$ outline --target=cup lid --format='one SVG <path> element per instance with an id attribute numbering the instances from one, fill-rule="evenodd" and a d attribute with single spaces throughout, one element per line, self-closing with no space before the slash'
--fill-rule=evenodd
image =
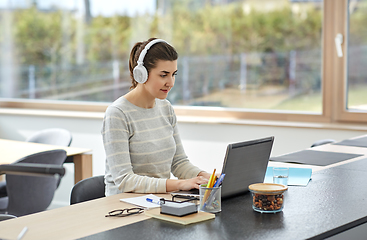
<path id="1" fill-rule="evenodd" d="M 286 186 L 281 184 L 267 183 L 255 183 L 257 184 L 252 184 L 248 187 L 249 189 L 249 190 L 257 192 L 273 192 L 271 193 L 278 192 L 283 192 L 287 190 L 289 188 Z"/>

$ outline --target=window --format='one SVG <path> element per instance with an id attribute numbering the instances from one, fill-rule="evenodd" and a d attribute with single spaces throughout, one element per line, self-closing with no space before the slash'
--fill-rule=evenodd
<path id="1" fill-rule="evenodd" d="M 364 65 L 367 61 L 367 0 L 361 1 L 349 1 L 349 35 L 348 44 L 347 87 L 347 98 L 346 109 L 350 111 L 356 111 L 367 112 L 367 70 Z"/>
<path id="2" fill-rule="evenodd" d="M 326 122 L 345 121 L 359 121 L 360 117 L 349 116 L 350 112 L 361 111 L 367 103 L 363 97 L 363 89 L 367 89 L 364 70 L 361 64 L 354 64 L 363 62 L 364 26 L 366 0 L 356 1 L 334 0 L 144 0 L 115 2 L 111 0 L 82 0 L 68 1 L 44 0 L 32 1 L 10 0 L 0 4 L 0 45 L 1 49 L 0 70 L 0 106 L 13 107 L 17 105 L 44 108 L 79 109 L 84 110 L 87 104 L 91 110 L 102 109 L 115 99 L 129 91 L 131 83 L 127 64 L 131 47 L 135 42 L 147 39 L 152 36 L 165 39 L 179 51 L 178 72 L 175 86 L 167 98 L 176 106 L 177 114 L 275 120 L 318 121 Z M 341 59 L 336 56 L 334 38 L 339 31 L 345 38 L 341 46 L 344 55 Z M 349 38 L 346 33 L 347 11 L 350 11 L 349 28 Z M 345 96 L 343 102 L 337 98 L 341 95 Z"/>
<path id="3" fill-rule="evenodd" d="M 328 76 L 332 78 L 334 86 L 328 85 L 332 88 L 331 107 L 331 118 L 335 121 L 360 122 L 367 123 L 367 112 L 365 106 L 366 101 L 362 94 L 366 91 L 366 77 L 365 70 L 359 66 L 365 57 L 366 53 L 363 49 L 366 42 L 364 30 L 366 21 L 364 15 L 366 11 L 367 0 L 356 0 L 344 1 L 340 0 L 334 4 L 336 13 L 334 19 L 336 23 L 333 32 L 329 35 L 335 37 L 338 35 L 343 35 L 343 41 L 341 49 L 343 54 L 338 56 L 334 50 L 334 64 L 332 69 L 333 73 Z"/>
<path id="4" fill-rule="evenodd" d="M 264 3 L 257 1 L 235 1 L 231 4 L 218 4 L 195 6 L 188 4 L 183 8 L 176 2 L 171 8 L 169 15 L 174 16 L 178 21 L 173 21 L 174 39 L 179 47 L 182 56 L 179 67 L 181 74 L 176 87 L 170 97 L 176 105 L 209 106 L 232 108 L 309 111 L 321 113 L 322 109 L 321 82 L 321 43 L 322 21 L 322 2 L 304 3 L 295 3 L 284 1 L 267 1 L 275 3 L 272 7 L 264 8 Z M 189 30 L 184 33 L 181 29 Z"/>

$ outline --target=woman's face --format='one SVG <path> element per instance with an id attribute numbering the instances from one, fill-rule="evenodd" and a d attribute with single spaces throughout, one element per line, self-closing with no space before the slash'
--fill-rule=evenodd
<path id="1" fill-rule="evenodd" d="M 171 61 L 158 60 L 155 68 L 151 69 L 149 73 L 148 79 L 145 84 L 145 87 L 148 92 L 153 98 L 163 99 L 167 98 L 168 93 L 174 85 L 175 81 L 175 77 L 177 72 L 177 60 Z"/>

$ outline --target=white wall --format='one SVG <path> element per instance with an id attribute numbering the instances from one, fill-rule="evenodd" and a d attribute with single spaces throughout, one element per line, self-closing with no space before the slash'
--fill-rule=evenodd
<path id="1" fill-rule="evenodd" d="M 336 140 L 340 140 L 366 134 L 366 132 L 350 130 L 338 130 L 307 128 L 276 126 L 237 125 L 227 124 L 212 124 L 179 122 L 179 129 L 186 153 L 194 164 L 209 172 L 216 168 L 220 170 L 222 165 L 222 161 L 224 157 L 226 145 L 230 143 L 270 136 L 275 136 L 274 146 L 272 152 L 272 156 L 275 156 L 307 148 L 314 142 L 320 139 L 327 138 L 332 138 Z M 78 118 L 70 117 L 49 117 L 5 114 L 0 114 L 0 138 L 16 140 L 24 140 L 29 136 L 37 131 L 47 128 L 58 127 L 67 129 L 72 132 L 73 136 L 72 147 L 89 148 L 93 150 L 93 175 L 97 175 L 104 174 L 105 165 L 104 167 L 105 156 L 100 131 L 102 122 L 102 118 L 98 119 Z M 73 164 L 65 164 L 66 173 L 55 195 L 52 206 L 55 207 L 69 205 L 70 194 L 73 184 Z"/>

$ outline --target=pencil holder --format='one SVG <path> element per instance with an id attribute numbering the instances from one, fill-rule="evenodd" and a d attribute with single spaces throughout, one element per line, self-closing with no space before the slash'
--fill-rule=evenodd
<path id="1" fill-rule="evenodd" d="M 220 212 L 221 210 L 221 186 L 217 187 L 209 188 L 205 187 L 208 185 L 201 185 L 199 190 L 200 192 L 200 205 L 199 210 L 206 212 L 215 213 Z"/>

